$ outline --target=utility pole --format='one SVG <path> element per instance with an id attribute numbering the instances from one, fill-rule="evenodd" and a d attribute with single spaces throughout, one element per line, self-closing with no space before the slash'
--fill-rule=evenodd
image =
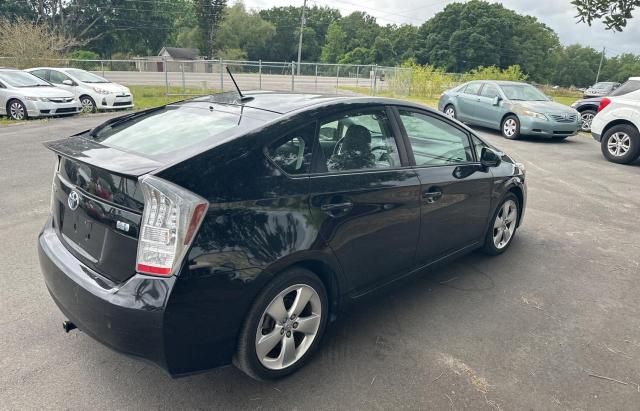
<path id="1" fill-rule="evenodd" d="M 299 42 L 298 48 L 297 73 L 298 77 L 300 75 L 301 57 L 302 44 L 303 36 L 303 32 L 305 21 L 305 12 L 307 0 L 304 0 L 301 17 L 300 27 Z"/>
<path id="2" fill-rule="evenodd" d="M 601 70 L 601 66 L 602 68 L 603 61 L 605 54 L 605 47 L 603 47 L 601 58 L 599 65 L 597 74 L 595 82 L 596 84 L 598 81 Z"/>

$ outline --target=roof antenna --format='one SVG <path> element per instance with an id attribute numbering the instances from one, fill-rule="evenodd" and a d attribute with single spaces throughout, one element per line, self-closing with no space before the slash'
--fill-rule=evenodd
<path id="1" fill-rule="evenodd" d="M 230 77 L 240 97 L 240 101 L 250 100 L 252 98 L 250 97 L 245 97 L 238 86 L 236 81 L 230 70 L 228 66 L 225 66 L 226 70 Z"/>

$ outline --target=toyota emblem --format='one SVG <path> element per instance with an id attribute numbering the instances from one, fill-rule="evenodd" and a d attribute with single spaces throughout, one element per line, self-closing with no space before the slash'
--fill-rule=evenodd
<path id="1" fill-rule="evenodd" d="M 68 197 L 68 205 L 71 210 L 75 210 L 79 207 L 80 198 L 79 194 L 75 191 L 71 191 L 71 192 Z"/>

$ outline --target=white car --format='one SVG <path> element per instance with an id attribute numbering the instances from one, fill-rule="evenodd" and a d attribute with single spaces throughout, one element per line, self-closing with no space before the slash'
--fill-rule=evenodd
<path id="1" fill-rule="evenodd" d="M 598 111 L 591 124 L 591 132 L 594 139 L 601 143 L 601 149 L 604 156 L 610 161 L 623 164 L 631 163 L 640 158 L 640 77 L 632 77 L 617 89 L 610 96 L 602 98 Z"/>
<path id="2" fill-rule="evenodd" d="M 78 114 L 81 110 L 81 105 L 71 92 L 62 90 L 43 80 L 26 72 L 13 69 L 0 69 L 0 115 L 5 115 L 15 120 L 22 120 L 32 117 L 39 117 Z"/>
<path id="3" fill-rule="evenodd" d="M 134 106 L 132 94 L 128 88 L 85 70 L 73 68 L 62 68 L 38 67 L 26 70 L 39 78 L 50 82 L 56 86 L 71 92 L 79 99 L 85 112 L 94 112 L 97 110 L 106 110 L 132 108 Z"/>

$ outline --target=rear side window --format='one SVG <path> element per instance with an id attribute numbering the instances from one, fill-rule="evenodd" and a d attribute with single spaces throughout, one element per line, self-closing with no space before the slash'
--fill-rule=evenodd
<path id="1" fill-rule="evenodd" d="M 635 91 L 640 90 L 640 81 L 636 80 L 629 80 L 623 84 L 611 93 L 610 96 L 619 96 L 627 94 Z"/>
<path id="2" fill-rule="evenodd" d="M 288 174 L 293 175 L 308 174 L 311 165 L 313 136 L 315 135 L 315 122 L 311 124 L 304 126 L 280 139 L 270 146 L 267 150 L 269 158 L 280 168 Z"/>
<path id="3" fill-rule="evenodd" d="M 343 172 L 357 170 L 394 168 L 401 166 L 397 145 L 384 109 L 378 110 L 368 110 L 361 112 L 352 112 L 343 116 L 339 119 L 321 124 L 319 141 L 325 160 L 325 167 L 322 171 L 337 172 Z M 335 136 L 331 141 L 326 135 Z"/>
<path id="4" fill-rule="evenodd" d="M 464 93 L 467 94 L 478 95 L 478 93 L 482 84 L 483 83 L 471 83 L 467 85 L 468 86 L 464 89 Z"/>

